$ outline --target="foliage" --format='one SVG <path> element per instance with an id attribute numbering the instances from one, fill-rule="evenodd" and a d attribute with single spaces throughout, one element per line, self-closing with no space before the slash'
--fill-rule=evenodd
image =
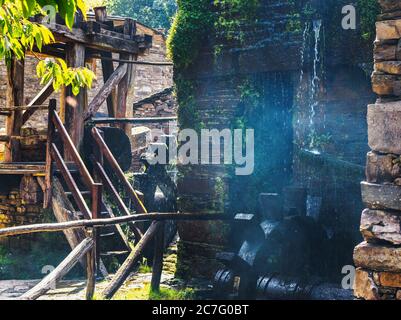
<path id="1" fill-rule="evenodd" d="M 108 7 L 110 13 L 118 15 L 129 16 L 137 20 L 154 28 L 161 28 L 168 29 L 170 28 L 172 19 L 177 9 L 176 0 L 105 0 L 104 2 Z"/>
<path id="2" fill-rule="evenodd" d="M 364 39 L 367 40 L 374 38 L 375 32 L 375 24 L 377 16 L 380 12 L 380 8 L 378 0 L 358 0 L 357 3 L 361 18 L 360 17 L 361 34 Z"/>
<path id="3" fill-rule="evenodd" d="M 114 296 L 113 300 L 156 300 L 160 301 L 165 300 L 193 300 L 195 297 L 195 293 L 193 289 L 187 288 L 182 290 L 178 290 L 169 288 L 160 288 L 160 291 L 152 291 L 150 288 L 150 284 L 146 284 L 142 287 L 136 288 L 131 289 L 127 291 L 122 289 Z"/>
<path id="4" fill-rule="evenodd" d="M 9 64 L 13 55 L 18 59 L 23 59 L 27 50 L 31 50 L 36 46 L 40 51 L 44 45 L 50 44 L 54 42 L 53 35 L 46 25 L 30 21 L 29 17 L 39 14 L 45 15 L 44 6 L 51 5 L 65 20 L 67 27 L 72 28 L 74 21 L 75 12 L 79 9 L 85 16 L 86 10 L 86 6 L 83 0 L 71 0 L 67 1 L 61 0 L 0 0 L 0 59 L 4 59 Z M 55 90 L 59 89 L 61 85 L 72 85 L 74 94 L 78 93 L 80 88 L 86 86 L 90 86 L 95 76 L 92 72 L 84 68 L 80 69 L 67 68 L 64 62 L 60 58 L 56 61 L 50 62 L 50 60 L 40 62 L 38 68 L 38 75 L 42 77 L 42 83 L 48 82 L 51 79 L 55 80 L 53 83 Z"/>

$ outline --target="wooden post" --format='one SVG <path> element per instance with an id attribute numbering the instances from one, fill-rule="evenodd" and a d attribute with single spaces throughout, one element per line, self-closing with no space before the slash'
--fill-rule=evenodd
<path id="1" fill-rule="evenodd" d="M 105 84 L 114 72 L 114 68 L 113 61 L 108 60 L 112 58 L 112 52 L 101 52 L 103 80 Z M 111 93 L 107 98 L 107 105 L 109 117 L 115 117 L 116 105 L 116 97 L 117 99 L 116 89 L 114 88 Z M 94 8 L 96 22 L 97 21 L 101 23 L 105 23 L 107 19 L 107 12 L 106 7 L 103 6 Z"/>
<path id="2" fill-rule="evenodd" d="M 84 133 L 84 126 L 83 115 L 87 107 L 87 93 L 86 89 L 82 88 L 77 96 L 74 96 L 70 87 L 66 88 L 66 95 L 65 126 L 72 140 L 78 151 L 81 151 Z M 66 46 L 66 61 L 68 66 L 77 68 L 85 66 L 85 45 L 78 43 L 68 43 Z M 68 161 L 73 159 L 71 156 L 66 149 L 65 159 Z"/>
<path id="3" fill-rule="evenodd" d="M 133 64 L 127 64 L 127 71 L 125 75 L 119 84 L 118 88 L 117 99 L 117 103 L 116 118 L 125 118 L 127 114 L 127 104 L 128 90 L 131 85 L 133 68 Z M 135 21 L 127 18 L 124 22 L 124 35 L 131 37 L 135 34 L 136 28 Z M 122 60 L 127 60 L 132 61 L 134 58 L 133 54 L 121 53 L 119 59 Z M 127 132 L 129 127 L 125 124 L 118 124 L 117 126 L 126 131 L 126 133 L 130 136 L 132 132 Z M 130 109 L 133 106 L 128 106 Z M 120 65 L 124 63 L 121 62 Z"/>
<path id="4" fill-rule="evenodd" d="M 92 219 L 97 219 L 101 218 L 102 202 L 103 204 L 102 197 L 102 184 L 100 183 L 95 183 L 92 187 Z M 100 238 L 98 230 L 98 228 L 94 228 L 93 231 L 93 236 L 95 245 L 94 248 L 94 255 L 95 253 L 94 259 L 96 263 L 95 266 L 95 270 L 97 276 L 97 266 L 99 266 L 100 260 L 100 246 L 99 242 Z"/>
<path id="5" fill-rule="evenodd" d="M 7 107 L 12 108 L 16 106 L 22 106 L 24 103 L 24 60 L 19 60 L 15 57 L 12 57 L 9 65 L 7 69 L 7 94 L 6 98 L 7 102 Z M 5 157 L 4 155 L 5 162 L 21 162 L 20 145 L 20 141 L 10 137 L 15 136 L 21 136 L 21 129 L 23 121 L 23 111 L 19 110 L 14 110 L 7 118 L 6 125 L 7 135 L 11 138 L 5 149 Z"/>
<path id="6" fill-rule="evenodd" d="M 103 293 L 103 296 L 108 299 L 112 298 L 128 277 L 134 265 L 138 262 L 144 251 L 147 246 L 154 237 L 160 223 L 161 222 L 153 222 L 147 231 L 144 236 L 139 242 L 135 248 L 130 254 L 118 271 Z"/>
<path id="7" fill-rule="evenodd" d="M 57 103 L 55 99 L 51 99 L 49 103 L 48 118 L 47 146 L 46 147 L 46 169 L 45 188 L 46 188 L 44 196 L 44 208 L 48 208 L 50 204 L 51 200 L 51 196 L 52 188 L 51 186 L 53 170 L 53 163 L 51 153 L 51 148 L 53 141 L 54 134 L 55 128 L 52 119 L 54 112 L 56 112 L 56 105 Z"/>
<path id="8" fill-rule="evenodd" d="M 159 229 L 155 237 L 154 246 L 154 251 L 152 271 L 151 290 L 158 292 L 160 289 L 160 285 L 163 267 L 164 246 L 165 230 L 165 222 L 160 222 Z"/>
<path id="9" fill-rule="evenodd" d="M 95 292 L 96 280 L 96 239 L 96 233 L 95 228 L 88 230 L 87 233 L 88 237 L 92 239 L 93 240 L 93 244 L 92 248 L 88 251 L 86 256 L 87 258 L 87 279 L 86 296 L 86 300 L 92 300 Z"/>

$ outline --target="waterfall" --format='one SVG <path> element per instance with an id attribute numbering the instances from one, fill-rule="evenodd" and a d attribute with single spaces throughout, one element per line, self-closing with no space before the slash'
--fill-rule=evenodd
<path id="1" fill-rule="evenodd" d="M 313 29 L 315 41 L 314 46 L 313 76 L 311 82 L 310 107 L 309 122 L 309 126 L 310 142 L 309 146 L 312 150 L 315 144 L 316 132 L 315 123 L 314 123 L 316 112 L 316 108 L 318 105 L 318 91 L 320 84 L 319 70 L 320 62 L 320 40 L 321 36 L 322 20 L 313 20 Z"/>

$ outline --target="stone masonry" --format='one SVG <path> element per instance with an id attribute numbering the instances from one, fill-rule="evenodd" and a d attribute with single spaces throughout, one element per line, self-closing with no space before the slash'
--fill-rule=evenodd
<path id="1" fill-rule="evenodd" d="M 372 78 L 373 90 L 379 97 L 376 104 L 368 106 L 368 128 L 369 144 L 371 151 L 367 157 L 367 181 L 362 183 L 362 198 L 367 209 L 363 212 L 360 228 L 365 241 L 356 247 L 354 253 L 354 261 L 357 268 L 354 289 L 356 298 L 371 300 L 401 300 L 401 203 L 401 131 L 400 127 L 401 119 L 401 2 L 397 0 L 378 0 L 382 8 L 382 12 L 376 25 L 377 33 L 374 52 L 375 68 Z"/>

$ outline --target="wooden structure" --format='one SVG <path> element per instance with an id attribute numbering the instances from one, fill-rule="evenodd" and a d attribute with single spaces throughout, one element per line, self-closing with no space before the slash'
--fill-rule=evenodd
<path id="1" fill-rule="evenodd" d="M 7 106 L 0 108 L 0 114 L 7 117 L 7 134 L 0 137 L 0 141 L 6 142 L 5 162 L 0 163 L 0 175 L 28 175 L 36 178 L 44 193 L 44 207 L 51 207 L 59 224 L 68 226 L 57 231 L 63 231 L 72 249 L 71 254 L 50 274 L 37 286 L 22 296 L 21 299 L 36 299 L 49 290 L 54 283 L 59 280 L 79 261 L 86 269 L 88 276 L 87 298 L 91 299 L 94 295 L 96 274 L 107 276 L 107 271 L 102 262 L 99 242 L 102 237 L 100 225 L 113 226 L 116 235 L 126 247 L 128 258 L 104 295 L 110 298 L 124 281 L 150 241 L 157 236 L 155 255 L 155 272 L 152 283 L 153 288 L 157 289 L 160 280 L 163 252 L 160 246 L 163 242 L 163 222 L 156 222 L 147 230 L 141 230 L 135 223 L 140 214 L 146 220 L 156 220 L 159 215 L 149 215 L 143 203 L 143 195 L 132 187 L 106 143 L 100 130 L 94 127 L 90 133 L 94 149 L 84 152 L 89 157 L 91 166 L 83 160 L 82 151 L 86 123 L 93 123 L 93 118 L 103 103 L 107 103 L 108 114 L 107 123 L 123 129 L 130 123 L 135 122 L 127 117 L 127 94 L 132 81 L 132 66 L 136 64 L 153 65 L 158 63 L 148 62 L 137 62 L 137 56 L 145 54 L 152 44 L 152 38 L 148 36 L 136 35 L 136 21 L 127 18 L 123 22 L 108 19 L 105 7 L 95 8 L 95 14 L 86 22 L 78 13 L 72 30 L 68 29 L 60 18 L 50 27 L 57 42 L 28 54 L 64 58 L 69 67 L 83 67 L 94 59 L 101 59 L 102 63 L 104 85 L 88 104 L 86 89 L 82 89 L 78 95 L 74 96 L 68 87 L 61 91 L 60 105 L 53 99 L 46 103 L 54 91 L 50 81 L 29 104 L 24 105 L 24 62 L 14 58 L 8 70 Z M 48 110 L 48 129 L 46 139 L 46 161 L 42 163 L 31 163 L 23 162 L 20 145 L 22 127 L 37 110 Z M 106 162 L 134 206 L 133 211 L 125 204 L 105 167 Z M 117 205 L 121 216 L 117 216 L 103 200 L 104 193 L 108 193 Z M 135 241 L 131 242 L 119 226 L 126 222 L 135 237 Z M 22 226 L 25 231 L 17 228 L 17 234 L 31 233 L 36 227 Z M 8 236 L 7 229 L 1 229 L 1 234 Z M 34 17 L 39 23 L 42 17 Z M 169 219 L 176 217 L 170 214 Z"/>

